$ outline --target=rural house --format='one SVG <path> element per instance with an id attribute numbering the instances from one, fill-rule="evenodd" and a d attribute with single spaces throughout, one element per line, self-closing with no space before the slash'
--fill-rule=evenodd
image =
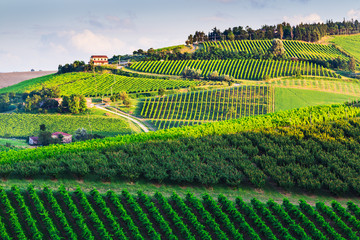
<path id="1" fill-rule="evenodd" d="M 90 62 L 92 61 L 96 67 L 98 65 L 103 65 L 108 64 L 108 57 L 104 55 L 93 55 L 92 57 L 91 55 Z"/>
<path id="2" fill-rule="evenodd" d="M 62 135 L 63 137 L 62 143 L 71 143 L 72 141 L 72 135 L 67 133 L 61 132 L 56 132 L 52 133 L 51 137 L 55 139 L 59 138 L 59 135 Z"/>

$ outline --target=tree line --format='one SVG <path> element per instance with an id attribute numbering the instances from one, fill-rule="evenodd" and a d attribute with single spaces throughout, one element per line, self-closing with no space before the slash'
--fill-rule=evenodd
<path id="1" fill-rule="evenodd" d="M 302 23 L 292 26 L 288 23 L 284 22 L 276 25 L 264 25 L 258 29 L 253 29 L 248 26 L 244 27 L 240 26 L 226 29 L 223 31 L 215 27 L 207 34 L 202 31 L 197 31 L 193 34 L 190 34 L 185 42 L 187 44 L 199 43 L 207 41 L 232 40 L 257 40 L 272 39 L 276 38 L 290 40 L 300 40 L 310 42 L 316 42 L 326 35 L 356 34 L 360 32 L 360 24 L 358 20 L 354 20 L 346 21 L 345 19 L 341 22 L 334 22 L 333 20 L 329 20 L 324 23 L 320 23 L 306 24 Z"/>

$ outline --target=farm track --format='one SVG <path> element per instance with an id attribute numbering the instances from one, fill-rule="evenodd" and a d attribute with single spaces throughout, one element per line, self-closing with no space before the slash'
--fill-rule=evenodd
<path id="1" fill-rule="evenodd" d="M 132 115 L 127 114 L 118 110 L 114 111 L 111 110 L 101 106 L 102 105 L 98 104 L 94 106 L 105 111 L 107 111 L 120 116 L 127 119 L 131 121 L 141 128 L 144 132 L 154 131 L 153 129 L 149 130 L 149 128 L 143 124 L 141 120 L 132 116 Z"/>

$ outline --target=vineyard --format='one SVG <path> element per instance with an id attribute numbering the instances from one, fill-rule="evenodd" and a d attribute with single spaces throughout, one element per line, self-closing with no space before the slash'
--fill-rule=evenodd
<path id="1" fill-rule="evenodd" d="M 304 59 L 308 60 L 313 59 L 321 59 L 325 60 L 334 59 L 338 57 L 345 60 L 348 60 L 348 57 L 332 45 L 325 45 L 310 43 L 301 42 L 299 41 L 283 40 L 284 47 L 286 52 L 289 57 L 295 57 L 300 59 Z M 227 51 L 240 52 L 245 52 L 249 53 L 260 50 L 260 49 L 265 52 L 269 50 L 272 46 L 272 40 L 236 40 L 234 41 L 218 41 L 204 42 L 202 46 L 206 49 L 212 46 L 214 46 Z"/>
<path id="2" fill-rule="evenodd" d="M 201 91 L 179 94 L 156 98 L 146 98 L 138 111 L 143 118 L 151 120 L 158 129 L 164 129 L 174 127 L 204 123 L 211 121 L 218 121 L 249 116 L 253 116 L 273 112 L 273 89 L 266 86 L 244 86 L 225 89 L 221 89 L 206 91 Z"/>
<path id="3" fill-rule="evenodd" d="M 222 195 L 215 199 L 208 195 L 203 195 L 200 199 L 189 193 L 184 197 L 180 197 L 175 191 L 169 198 L 157 192 L 153 196 L 147 195 L 140 191 L 134 197 L 125 188 L 120 195 L 110 190 L 105 194 L 101 194 L 95 188 L 89 193 L 85 193 L 79 187 L 74 191 L 69 191 L 62 186 L 56 191 L 52 190 L 47 187 L 39 191 L 30 185 L 26 190 L 22 191 L 16 186 L 7 191 L 0 187 L 0 232 L 2 239 L 149 239 L 295 239 L 359 239 L 360 221 L 360 207 L 350 200 L 346 207 L 333 200 L 330 207 L 321 202 L 317 202 L 315 207 L 301 199 L 297 206 L 285 198 L 281 204 L 271 200 L 264 203 L 254 198 L 248 203 L 237 196 L 234 201 Z"/>
<path id="4" fill-rule="evenodd" d="M 36 90 L 40 89 L 42 86 L 49 87 L 58 86 L 62 95 L 81 94 L 87 96 L 92 96 L 109 95 L 113 93 L 117 93 L 122 91 L 131 92 L 136 92 L 155 91 L 161 88 L 164 89 L 171 89 L 200 85 L 202 83 L 198 81 L 174 80 L 143 78 L 138 78 L 109 74 L 96 74 L 95 76 L 91 73 L 79 72 L 81 73 L 69 73 L 58 75 L 53 75 L 41 78 L 41 81 L 36 79 L 27 81 L 7 88 L 1 89 L 0 93 L 3 92 L 20 92 Z"/>
<path id="5" fill-rule="evenodd" d="M 74 132 L 79 128 L 84 128 L 93 133 L 94 134 L 99 134 L 105 136 L 116 136 L 120 134 L 128 134 L 132 133 L 131 127 L 129 122 L 125 120 L 117 118 L 113 118 L 97 116 L 73 116 L 69 115 L 31 114 L 0 114 L 0 136 L 13 137 L 27 137 L 33 135 L 38 135 L 40 125 L 45 124 L 48 131 L 53 132 L 64 132 L 72 134 Z"/>
<path id="6" fill-rule="evenodd" d="M 185 67 L 202 70 L 202 76 L 206 77 L 212 72 L 217 71 L 221 75 L 223 74 L 231 76 L 237 79 L 258 80 L 264 80 L 266 77 L 273 78 L 296 75 L 296 73 L 303 75 L 322 77 L 340 78 L 340 76 L 333 72 L 316 64 L 302 61 L 285 61 L 263 60 L 252 59 L 240 60 L 235 59 L 233 60 L 186 60 L 164 61 L 145 61 L 134 63 L 131 68 L 138 71 L 161 74 L 180 75 L 185 68 Z"/>

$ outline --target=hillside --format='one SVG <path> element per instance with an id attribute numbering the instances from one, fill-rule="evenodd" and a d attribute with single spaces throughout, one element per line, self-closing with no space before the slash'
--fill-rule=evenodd
<path id="1" fill-rule="evenodd" d="M 139 62 L 131 65 L 131 68 L 138 71 L 174 75 L 180 75 L 186 67 L 194 69 L 201 70 L 201 76 L 206 77 L 211 73 L 216 71 L 221 75 L 225 74 L 235 78 L 235 79 L 258 80 L 263 80 L 269 78 L 275 78 L 295 75 L 298 71 L 299 75 L 328 77 L 335 78 L 341 78 L 338 75 L 319 65 L 307 62 L 281 61 L 250 59 L 252 60 L 195 60 L 157 61 Z"/>
<path id="2" fill-rule="evenodd" d="M 338 58 L 348 60 L 348 57 L 332 45 L 325 45 L 313 43 L 309 43 L 298 41 L 287 40 L 283 40 L 284 48 L 286 52 L 289 57 L 308 60 L 311 59 L 321 59 L 326 60 Z M 202 47 L 206 50 L 213 46 L 223 49 L 227 51 L 234 51 L 251 53 L 257 51 L 269 51 L 272 46 L 272 40 L 237 40 L 235 41 L 228 41 L 206 42 L 202 43 Z"/>
<path id="3" fill-rule="evenodd" d="M 359 61 L 360 61 L 360 52 L 359 48 L 360 40 L 360 34 L 356 34 L 358 35 L 339 36 L 332 36 L 328 41 L 335 44 L 340 47 L 345 51 L 350 54 L 354 57 Z"/>
<path id="4" fill-rule="evenodd" d="M 92 96 L 109 95 L 123 91 L 130 92 L 140 92 L 155 91 L 161 88 L 166 89 L 170 89 L 187 87 L 199 85 L 202 83 L 198 81 L 197 82 L 184 80 L 173 80 L 157 78 L 132 77 L 109 74 L 96 74 L 81 72 L 77 73 L 67 73 L 59 75 L 50 75 L 39 78 L 26 81 L 20 83 L 9 87 L 0 89 L 0 93 L 13 92 L 17 92 L 21 93 L 27 91 L 39 90 L 43 87 L 51 87 L 56 86 L 59 88 L 61 95 L 81 94 L 88 96 Z"/>

